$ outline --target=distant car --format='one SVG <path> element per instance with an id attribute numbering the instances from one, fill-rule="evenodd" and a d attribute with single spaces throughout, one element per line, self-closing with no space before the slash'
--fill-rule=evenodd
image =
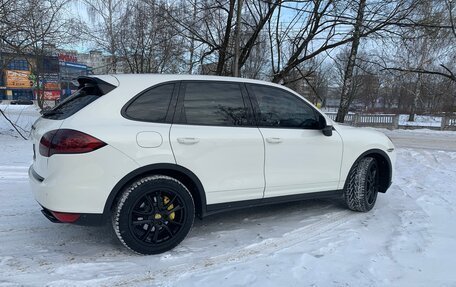
<path id="1" fill-rule="evenodd" d="M 36 199 L 43 208 L 43 213 L 50 221 L 83 224 L 99 224 L 109 220 L 120 242 L 133 251 L 143 254 L 154 254 L 167 251 L 179 244 L 186 236 L 191 228 L 195 215 L 201 218 L 220 211 L 313 198 L 341 197 L 351 210 L 366 212 L 373 208 L 378 192 L 386 192 L 391 183 L 395 155 L 393 143 L 383 134 L 375 131 L 337 125 L 302 97 L 284 86 L 261 81 L 226 77 L 178 75 L 116 75 L 107 76 L 79 77 L 79 91 L 47 112 L 33 124 L 32 131 L 34 157 L 29 172 L 31 184 Z"/>
<path id="2" fill-rule="evenodd" d="M 32 105 L 34 104 L 32 100 L 20 99 L 18 100 L 14 100 L 9 103 L 12 105 Z"/>

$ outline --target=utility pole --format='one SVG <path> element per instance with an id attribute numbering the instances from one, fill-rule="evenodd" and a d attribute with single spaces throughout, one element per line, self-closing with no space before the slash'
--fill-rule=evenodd
<path id="1" fill-rule="evenodd" d="M 233 65 L 233 76 L 235 77 L 239 77 L 239 67 L 240 47 L 240 41 L 241 23 L 242 5 L 242 1 L 244 0 L 238 0 L 237 3 L 237 10 L 236 25 L 235 46 L 235 53 Z"/>

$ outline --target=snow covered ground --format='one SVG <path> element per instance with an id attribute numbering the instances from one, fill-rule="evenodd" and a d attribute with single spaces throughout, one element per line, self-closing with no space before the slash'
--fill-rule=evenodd
<path id="1" fill-rule="evenodd" d="M 357 213 L 346 210 L 338 201 L 315 200 L 257 208 L 221 214 L 197 221 L 188 238 L 175 249 L 162 255 L 140 256 L 132 254 L 119 245 L 108 227 L 103 228 L 53 224 L 43 217 L 29 190 L 26 173 L 32 157 L 31 143 L 4 133 L 5 125 L 0 121 L 0 241 L 0 286 L 456 286 L 456 225 L 453 221 L 456 216 L 456 132 L 384 130 L 397 144 L 398 156 L 394 183 L 387 193 L 379 195 L 376 207 L 369 213 Z"/>
<path id="2" fill-rule="evenodd" d="M 36 119 L 39 115 L 39 109 L 34 105 L 1 105 L 0 103 L 0 108 L 7 117 L 17 126 L 19 130 L 24 136 L 29 137 L 31 126 Z M 15 137 L 19 136 L 9 122 L 0 114 L 0 135 L 10 135 Z"/>

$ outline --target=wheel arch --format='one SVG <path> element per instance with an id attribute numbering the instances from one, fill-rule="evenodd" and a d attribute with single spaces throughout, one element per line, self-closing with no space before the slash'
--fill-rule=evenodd
<path id="1" fill-rule="evenodd" d="M 385 193 L 390 186 L 392 182 L 392 164 L 390 158 L 384 150 L 378 149 L 371 149 L 366 151 L 359 156 L 353 163 L 347 176 L 348 177 L 355 166 L 363 158 L 368 157 L 372 157 L 376 159 L 379 166 L 379 173 L 380 185 L 379 192 Z M 344 188 L 345 189 L 348 181 L 347 177 Z"/>
<path id="2" fill-rule="evenodd" d="M 164 175 L 172 177 L 183 183 L 189 190 L 194 200 L 196 214 L 200 219 L 206 214 L 206 198 L 204 189 L 201 182 L 195 174 L 186 168 L 176 164 L 161 163 L 159 164 L 153 164 L 141 167 L 131 172 L 122 178 L 114 187 L 111 191 L 106 201 L 103 213 L 105 216 L 109 216 L 111 210 L 121 195 L 124 188 L 139 178 L 149 175 Z"/>

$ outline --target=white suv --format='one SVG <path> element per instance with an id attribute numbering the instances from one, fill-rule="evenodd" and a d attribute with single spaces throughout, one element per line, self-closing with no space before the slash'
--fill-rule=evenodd
<path id="1" fill-rule="evenodd" d="M 46 217 L 52 221 L 81 224 L 100 224 L 110 220 L 120 242 L 133 251 L 144 254 L 155 254 L 169 250 L 181 242 L 189 232 L 195 216 L 202 217 L 224 210 L 312 198 L 343 197 L 349 209 L 366 212 L 374 206 L 378 192 L 386 192 L 391 183 L 395 156 L 393 143 L 383 133 L 337 125 L 298 94 L 282 86 L 261 81 L 237 78 L 182 75 L 107 75 L 79 78 L 79 90 L 35 122 L 32 128 L 34 158 L 29 174 L 33 192 Z"/>

